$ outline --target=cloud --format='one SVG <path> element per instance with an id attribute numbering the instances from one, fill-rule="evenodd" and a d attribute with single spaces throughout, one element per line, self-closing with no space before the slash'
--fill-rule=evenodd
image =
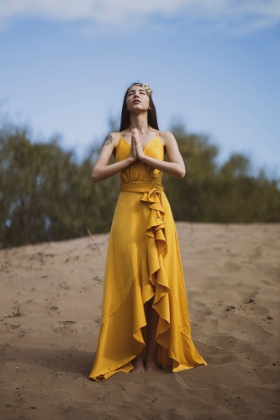
<path id="1" fill-rule="evenodd" d="M 208 24 L 223 27 L 224 29 L 233 28 L 240 32 L 250 32 L 272 27 L 280 23 L 280 0 L 274 0 L 147 0 L 136 1 L 130 0 L 12 0 L 0 0 L 0 27 L 5 28 L 9 23 L 27 19 L 34 18 L 85 25 L 85 31 L 92 27 L 111 27 L 118 28 L 121 24 L 123 29 L 127 25 L 131 31 L 133 27 L 138 28 L 148 21 L 157 16 L 163 20 L 173 18 L 186 22 L 192 21 L 202 21 Z"/>

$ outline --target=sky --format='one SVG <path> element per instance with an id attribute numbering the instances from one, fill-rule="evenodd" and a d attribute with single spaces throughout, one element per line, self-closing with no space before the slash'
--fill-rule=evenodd
<path id="1" fill-rule="evenodd" d="M 16 123 L 27 124 L 31 127 L 34 139 L 48 141 L 52 136 L 60 135 L 63 147 L 76 150 L 77 156 L 83 157 L 92 145 L 102 141 L 108 133 L 110 117 L 119 118 L 124 92 L 130 84 L 136 81 L 147 83 L 153 88 L 153 97 L 157 110 L 160 130 L 170 130 L 173 124 L 180 122 L 185 125 L 187 131 L 208 135 L 211 142 L 219 146 L 219 163 L 225 161 L 231 153 L 242 153 L 250 158 L 255 168 L 264 169 L 272 176 L 280 177 L 280 0 L 78 0 L 0 0 L 0 114 L 2 118 L 7 116 Z"/>

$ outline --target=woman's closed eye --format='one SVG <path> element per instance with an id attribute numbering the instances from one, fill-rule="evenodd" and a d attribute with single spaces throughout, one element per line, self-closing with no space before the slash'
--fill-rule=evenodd
<path id="1" fill-rule="evenodd" d="M 141 90 L 140 89 L 139 94 L 146 95 L 146 91 L 145 90 Z M 135 91 L 130 91 L 128 94 L 128 96 L 135 95 Z"/>

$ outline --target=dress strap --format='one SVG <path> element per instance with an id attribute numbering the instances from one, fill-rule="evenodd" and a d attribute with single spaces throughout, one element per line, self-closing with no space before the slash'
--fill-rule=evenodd
<path id="1" fill-rule="evenodd" d="M 123 138 L 123 132 L 120 132 L 120 139 Z"/>
<path id="2" fill-rule="evenodd" d="M 159 129 L 157 132 L 157 137 L 159 137 L 160 133 Z"/>

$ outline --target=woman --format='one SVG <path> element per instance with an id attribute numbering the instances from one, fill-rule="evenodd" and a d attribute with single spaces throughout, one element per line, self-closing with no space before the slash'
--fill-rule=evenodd
<path id="1" fill-rule="evenodd" d="M 113 220 L 110 236 L 105 274 L 102 321 L 96 357 L 89 377 L 96 380 L 106 379 L 118 372 L 135 372 L 156 371 L 163 367 L 170 365 L 174 373 L 206 363 L 197 351 L 192 341 L 182 267 L 176 230 L 171 210 L 162 186 L 162 172 L 182 179 L 185 175 L 185 166 L 174 136 L 169 132 L 159 132 L 151 88 L 147 84 L 134 83 L 126 91 L 123 103 L 120 133 L 112 133 L 107 136 L 92 172 L 92 180 L 97 183 L 119 172 L 121 182 L 120 193 Z M 108 164 L 113 153 L 117 162 Z M 164 161 L 165 150 L 170 162 Z"/>

